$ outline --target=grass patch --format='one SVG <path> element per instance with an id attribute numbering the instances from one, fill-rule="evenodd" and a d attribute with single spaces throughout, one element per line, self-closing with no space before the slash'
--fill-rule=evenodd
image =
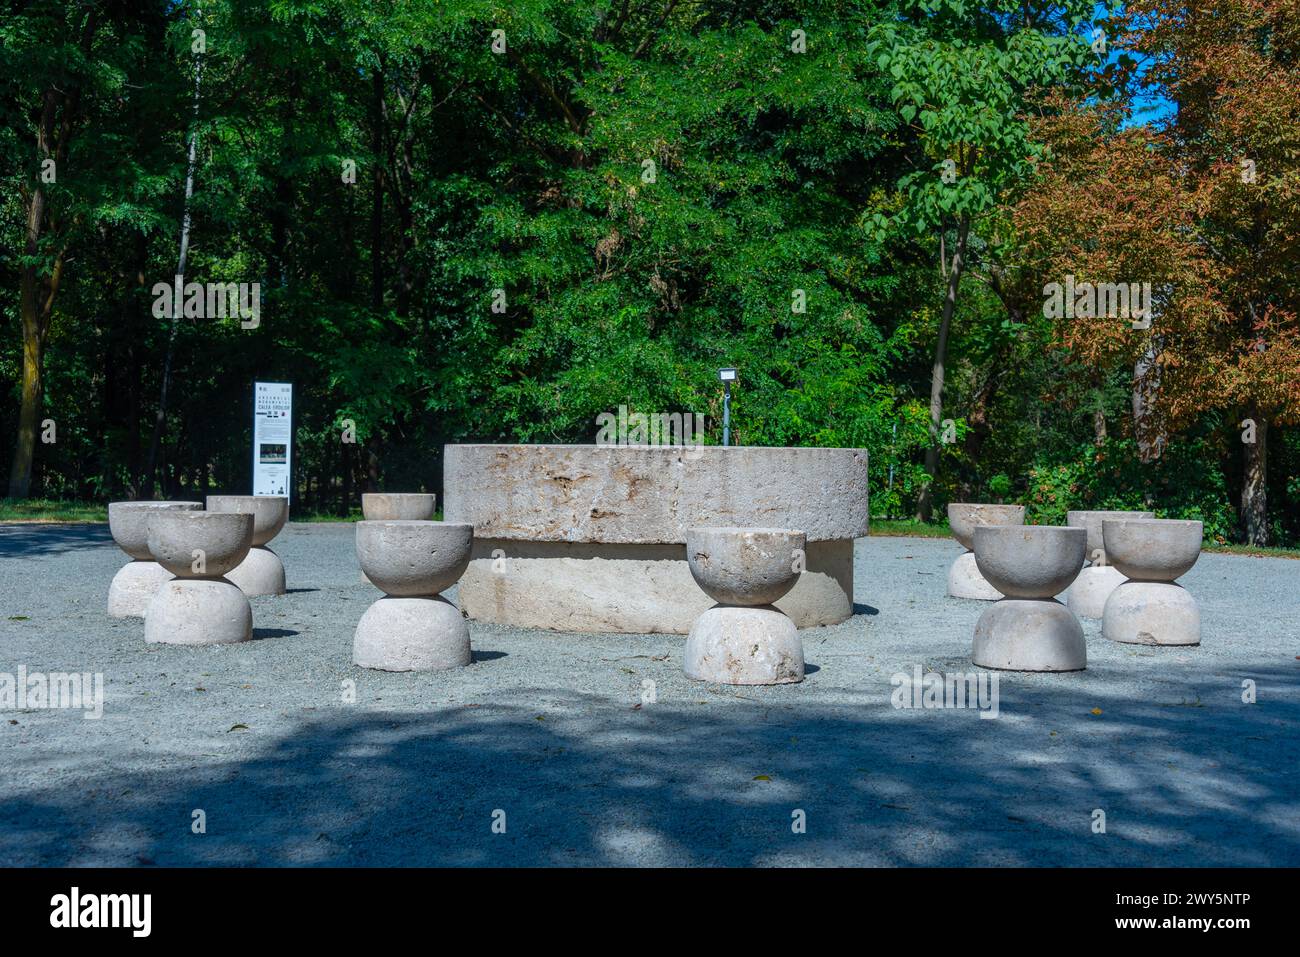
<path id="1" fill-rule="evenodd" d="M 869 532 L 870 536 L 899 537 L 949 538 L 951 534 L 947 523 L 926 523 L 911 519 L 883 519 L 871 518 Z"/>
<path id="2" fill-rule="evenodd" d="M 61 523 L 90 523 L 107 521 L 107 508 L 106 504 L 38 499 L 6 499 L 0 499 L 0 522 Z"/>
<path id="3" fill-rule="evenodd" d="M 1273 557 L 1293 559 L 1300 559 L 1300 549 L 1294 548 L 1252 546 L 1243 544 L 1223 543 L 1204 543 L 1203 547 L 1204 551 L 1209 552 L 1251 556 L 1256 557 Z"/>
<path id="4" fill-rule="evenodd" d="M 289 521 L 307 523 L 326 523 L 355 522 L 363 520 L 363 515 L 360 508 L 353 508 L 345 517 L 332 512 L 292 512 Z M 433 516 L 433 520 L 442 522 L 443 516 L 442 510 L 436 510 Z"/>
<path id="5" fill-rule="evenodd" d="M 947 523 L 925 523 L 912 519 L 873 519 L 870 524 L 870 536 L 896 537 L 949 538 L 951 534 Z M 1202 545 L 1205 552 L 1261 557 L 1272 557 L 1292 559 L 1300 559 L 1300 548 L 1280 547 L 1265 547 L 1207 541 Z"/>

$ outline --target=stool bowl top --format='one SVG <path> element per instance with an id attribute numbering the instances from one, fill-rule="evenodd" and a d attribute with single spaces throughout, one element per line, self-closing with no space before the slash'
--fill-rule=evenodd
<path id="1" fill-rule="evenodd" d="M 248 513 L 254 516 L 253 546 L 261 546 L 267 544 L 281 531 L 287 520 L 289 502 L 288 497 L 278 496 L 226 495 L 211 495 L 206 498 L 207 511 L 215 513 Z"/>
<path id="2" fill-rule="evenodd" d="M 148 520 L 148 538 L 150 554 L 166 569 L 179 578 L 218 578 L 235 568 L 246 558 L 253 541 L 254 517 L 248 513 L 222 513 L 167 510 L 151 515 Z"/>
<path id="3" fill-rule="evenodd" d="M 388 595 L 396 597 L 431 597 L 454 585 L 468 567 L 473 541 L 473 526 L 467 523 L 452 523 L 417 520 L 365 521 L 356 523 L 356 549 L 361 568 L 372 583 Z"/>
<path id="4" fill-rule="evenodd" d="M 1103 521 L 1104 548 L 1108 562 L 1129 579 L 1146 581 L 1173 582 L 1192 568 L 1198 559 L 1203 541 L 1203 522 L 1194 520 L 1142 519 L 1109 519 Z"/>
<path id="5" fill-rule="evenodd" d="M 362 497 L 362 509 L 364 521 L 432 520 L 436 506 L 436 496 L 431 493 L 364 493 Z"/>
<path id="6" fill-rule="evenodd" d="M 147 520 L 149 516 L 166 510 L 187 511 L 197 511 L 203 509 L 203 503 L 195 501 L 142 501 L 130 502 L 111 502 L 108 507 L 108 517 L 111 535 L 118 546 L 135 560 L 152 560 L 148 544 Z"/>
<path id="7" fill-rule="evenodd" d="M 804 531 L 766 528 L 710 527 L 689 527 L 686 532 L 687 561 L 692 575 L 701 589 L 717 602 L 726 605 L 754 606 L 772 604 L 793 588 L 804 566 L 806 539 Z"/>
<path id="8" fill-rule="evenodd" d="M 1082 510 L 1072 510 L 1067 513 L 1066 527 L 1081 527 L 1087 530 L 1087 545 L 1088 557 L 1090 560 L 1094 552 L 1104 549 L 1102 523 L 1105 519 L 1151 519 L 1155 516 L 1149 511 Z"/>
<path id="9" fill-rule="evenodd" d="M 974 550 L 973 537 L 975 528 L 983 525 L 1000 526 L 1016 526 L 1023 525 L 1025 510 L 1024 506 L 995 504 L 963 503 L 950 503 L 947 507 L 950 529 L 954 537 L 968 550 Z"/>
<path id="10" fill-rule="evenodd" d="M 999 526 L 983 525 L 974 530 L 975 560 L 979 570 L 992 586 L 1008 598 L 1049 599 L 1063 591 L 1072 583 L 1082 569 L 1086 548 L 1087 534 L 1085 529 L 1059 526 Z"/>

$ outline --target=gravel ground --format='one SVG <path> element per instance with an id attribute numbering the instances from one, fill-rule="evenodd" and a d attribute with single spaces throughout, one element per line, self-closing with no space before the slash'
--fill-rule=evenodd
<path id="1" fill-rule="evenodd" d="M 350 665 L 351 630 L 377 592 L 360 580 L 350 525 L 289 525 L 274 544 L 289 571 L 289 596 L 253 599 L 256 640 L 234 647 L 145 646 L 141 621 L 109 621 L 103 609 L 109 580 L 124 560 L 103 526 L 0 526 L 0 672 L 103 672 L 106 698 L 101 721 L 71 710 L 0 711 L 0 860 L 12 865 L 1300 865 L 1300 637 L 1297 632 L 1300 562 L 1206 554 L 1184 581 L 1202 605 L 1204 645 L 1191 650 L 1108 644 L 1088 622 L 1090 668 L 1072 676 L 1001 674 L 997 720 L 981 720 L 976 710 L 894 709 L 892 675 L 920 669 L 965 673 L 975 621 L 986 605 L 945 598 L 945 572 L 960 547 L 949 541 L 874 537 L 857 543 L 856 616 L 841 625 L 802 631 L 810 674 L 801 686 L 715 689 L 683 678 L 679 636 L 569 635 L 472 623 L 475 664 L 452 672 L 402 675 L 363 671 Z M 1242 703 L 1244 680 L 1255 682 L 1258 703 Z M 193 834 L 194 811 L 203 811 L 207 833 Z M 1105 813 L 1105 833 L 1093 833 L 1097 809 Z M 641 704 L 647 678 L 657 700 Z"/>

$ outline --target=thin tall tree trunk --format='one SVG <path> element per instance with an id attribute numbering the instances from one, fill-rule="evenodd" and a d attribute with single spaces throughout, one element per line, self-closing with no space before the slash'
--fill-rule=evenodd
<path id="1" fill-rule="evenodd" d="M 384 162 L 384 78 L 382 69 L 377 67 L 372 78 L 372 106 L 371 110 L 373 169 L 373 197 L 371 231 L 371 293 L 372 307 L 377 314 L 383 307 L 383 287 L 384 277 L 382 247 L 383 240 Z"/>
<path id="2" fill-rule="evenodd" d="M 22 387 L 19 423 L 7 494 L 12 498 L 28 497 L 43 394 L 42 385 L 42 365 L 45 333 L 38 296 L 39 279 L 36 265 L 30 262 L 22 268 L 20 279 L 20 308 L 23 343 Z M 37 256 L 44 219 L 45 200 L 43 191 L 38 184 L 33 191 L 28 209 L 25 252 L 27 256 Z M 46 97 L 53 97 L 52 90 Z"/>
<path id="3" fill-rule="evenodd" d="M 965 255 L 970 221 L 964 216 L 959 222 L 957 244 L 948 273 L 947 284 L 933 366 L 930 405 L 930 442 L 925 459 L 925 470 L 931 478 L 924 483 L 918 497 L 916 518 L 922 521 L 929 521 L 933 510 L 933 478 L 937 477 L 940 454 L 940 434 L 943 408 L 942 399 L 945 377 L 947 344 L 965 262 Z"/>
<path id="4" fill-rule="evenodd" d="M 29 496 L 37 436 L 43 400 L 43 359 L 49 324 L 65 261 L 65 251 L 58 252 L 50 275 L 42 280 L 34 261 L 47 224 L 52 233 L 58 234 L 58 224 L 52 220 L 47 223 L 47 199 L 38 175 L 29 198 L 24 254 L 31 257 L 20 271 L 20 316 L 23 338 L 23 377 L 18 429 L 8 488 L 8 497 L 23 498 Z M 79 112 L 81 93 L 78 87 L 61 90 L 52 86 L 43 93 L 41 113 L 37 128 L 37 154 L 43 160 L 53 159 L 56 177 L 63 171 Z M 89 60 L 98 23 L 98 11 L 91 8 L 82 27 L 79 43 L 84 58 Z M 62 117 L 56 117 L 61 104 Z"/>
<path id="5" fill-rule="evenodd" d="M 1094 443 L 1099 446 L 1105 444 L 1108 433 L 1105 412 L 1104 408 L 1099 403 L 1093 412 Z"/>
<path id="6" fill-rule="evenodd" d="M 33 186 L 28 204 L 24 254 L 29 258 L 20 271 L 20 313 L 23 342 L 22 383 L 20 414 L 7 495 L 12 498 L 26 498 L 30 491 L 34 454 L 43 398 L 43 356 L 47 330 L 48 308 L 41 301 L 44 286 L 35 263 L 46 222 L 46 196 L 39 176 Z M 38 153 L 48 159 L 54 151 L 53 137 L 59 93 L 51 87 L 44 93 L 41 117 L 37 131 Z M 46 296 L 47 304 L 52 304 L 53 295 Z"/>
<path id="7" fill-rule="evenodd" d="M 1159 338 L 1154 338 L 1135 363 L 1131 398 L 1134 432 L 1140 460 L 1145 463 L 1159 459 L 1166 444 L 1164 429 L 1155 409 L 1160 386 L 1159 358 L 1160 350 Z"/>
<path id="8" fill-rule="evenodd" d="M 1252 407 L 1248 415 L 1255 423 L 1255 442 L 1243 442 L 1243 478 L 1241 498 L 1241 525 L 1247 544 L 1261 546 L 1269 544 L 1269 528 L 1267 518 L 1267 450 L 1268 422 L 1259 407 Z"/>
<path id="9" fill-rule="evenodd" d="M 192 125 L 189 138 L 186 176 L 180 242 L 172 305 L 172 315 L 164 360 L 159 400 L 145 469 L 139 484 L 150 498 L 154 493 L 158 455 L 166 424 L 167 411 L 175 348 L 181 311 L 184 280 L 187 267 L 189 239 L 191 226 L 191 206 L 196 160 L 202 72 L 202 54 L 195 53 L 194 86 L 192 113 Z"/>

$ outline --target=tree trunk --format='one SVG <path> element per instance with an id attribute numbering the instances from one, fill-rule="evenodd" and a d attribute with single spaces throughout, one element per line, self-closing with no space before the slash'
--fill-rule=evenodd
<path id="1" fill-rule="evenodd" d="M 187 266 L 189 238 L 191 225 L 191 203 L 195 170 L 201 88 L 202 56 L 196 53 L 194 73 L 195 79 L 192 113 L 192 127 L 190 132 L 178 262 L 173 293 L 171 322 L 164 361 L 159 403 L 155 418 L 146 467 L 139 483 L 147 497 L 152 497 L 155 484 L 157 460 L 166 422 L 167 409 L 174 354 L 181 309 L 184 279 Z"/>
<path id="2" fill-rule="evenodd" d="M 1131 401 L 1134 431 L 1140 461 L 1148 463 L 1160 459 L 1167 440 L 1156 407 L 1160 385 L 1160 371 L 1158 361 L 1160 350 L 1158 339 L 1154 339 L 1135 363 Z"/>
<path id="3" fill-rule="evenodd" d="M 1251 408 L 1249 416 L 1255 423 L 1255 442 L 1243 442 L 1243 478 L 1241 498 L 1241 524 L 1246 543 L 1251 545 L 1262 546 L 1269 544 L 1269 530 L 1267 518 L 1267 446 L 1268 422 L 1258 408 Z"/>
<path id="4" fill-rule="evenodd" d="M 43 311 L 40 301 L 41 283 L 35 262 L 30 259 L 20 270 L 20 311 L 23 342 L 22 389 L 18 429 L 9 480 L 8 493 L 9 498 L 25 498 L 29 495 L 36 440 L 43 396 L 42 385 L 42 365 L 46 331 Z M 39 254 L 39 245 L 46 218 L 46 200 L 39 177 L 32 190 L 27 212 L 25 255 L 34 258 Z M 58 94 L 51 88 L 45 94 L 38 135 L 39 152 L 46 157 L 50 156 L 57 98 Z"/>
<path id="5" fill-rule="evenodd" d="M 42 399 L 42 365 L 44 336 L 38 327 L 37 317 L 29 315 L 26 270 L 24 268 L 22 310 L 23 352 L 21 405 L 17 435 L 7 495 L 11 498 L 26 498 L 29 493 L 36 440 Z"/>
<path id="6" fill-rule="evenodd" d="M 964 260 L 970 221 L 964 216 L 959 223 L 957 244 L 948 273 L 947 284 L 933 366 L 930 407 L 930 445 L 927 449 L 924 468 L 931 479 L 926 481 L 922 487 L 918 498 L 916 518 L 921 521 L 930 521 L 933 505 L 932 487 L 933 478 L 937 476 L 940 454 L 940 433 L 943 407 L 942 398 L 945 377 L 946 355 L 949 333 L 964 265 Z"/>
<path id="7" fill-rule="evenodd" d="M 50 276 L 42 281 L 34 262 L 47 221 L 46 198 L 39 175 L 33 185 L 28 205 L 24 254 L 31 258 L 20 271 L 20 311 L 23 339 L 23 378 L 19 420 L 8 490 L 9 498 L 26 498 L 30 490 L 36 440 L 43 400 L 43 356 L 49 322 L 64 263 L 64 253 L 58 253 Z M 43 159 L 54 159 L 56 176 L 63 170 L 80 107 L 80 90 L 76 88 L 61 90 L 51 85 L 44 93 L 37 129 L 37 155 Z M 82 28 L 79 44 L 84 56 L 89 59 L 98 22 L 98 11 L 91 9 Z M 63 115 L 58 117 L 60 103 Z"/>
<path id="8" fill-rule="evenodd" d="M 384 276 L 382 250 L 383 241 L 384 159 L 384 94 L 385 84 L 382 69 L 376 68 L 372 80 L 372 105 L 371 109 L 373 169 L 373 187 L 371 227 L 371 298 L 373 311 L 380 313 L 383 307 L 383 288 Z"/>

